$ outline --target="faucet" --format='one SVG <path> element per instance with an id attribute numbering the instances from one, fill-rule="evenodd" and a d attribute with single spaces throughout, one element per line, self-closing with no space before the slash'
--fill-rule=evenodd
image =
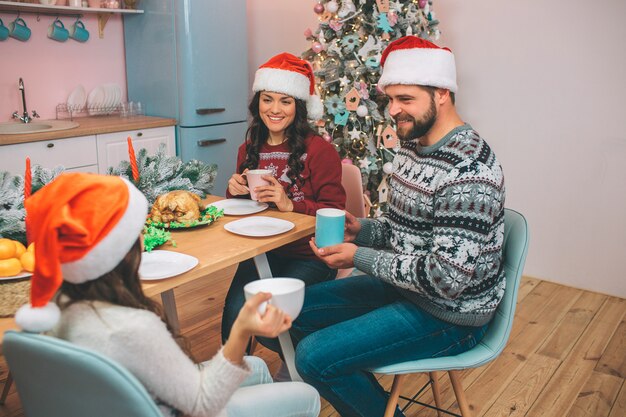
<path id="1" fill-rule="evenodd" d="M 23 115 L 20 117 L 18 111 L 16 111 L 12 114 L 12 118 L 18 119 L 24 123 L 29 123 L 35 118 L 41 117 L 33 109 L 32 116 L 33 117 L 29 116 L 26 104 L 25 93 L 24 83 L 22 78 L 19 78 L 18 89 L 20 90 L 22 99 L 23 109 Z"/>

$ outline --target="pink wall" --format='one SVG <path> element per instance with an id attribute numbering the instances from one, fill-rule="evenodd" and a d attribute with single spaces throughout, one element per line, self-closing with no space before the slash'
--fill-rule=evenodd
<path id="1" fill-rule="evenodd" d="M 22 112 L 21 99 L 17 88 L 18 80 L 21 76 L 25 82 L 27 106 L 29 110 L 37 110 L 43 120 L 55 118 L 55 108 L 58 103 L 65 102 L 69 94 L 78 84 L 82 84 L 88 93 L 95 87 L 103 83 L 116 83 L 122 87 L 124 97 L 126 97 L 126 83 L 124 49 L 122 17 L 114 14 L 109 20 L 104 31 L 104 39 L 98 38 L 98 23 L 96 14 L 86 14 L 82 20 L 90 34 L 89 40 L 85 43 L 80 43 L 70 39 L 62 43 L 47 38 L 48 27 L 55 18 L 51 16 L 41 16 L 39 22 L 36 15 L 21 14 L 32 32 L 31 38 L 26 42 L 21 42 L 11 38 L 0 42 L 0 116 L 0 122 L 9 120 L 15 110 Z M 15 14 L 0 11 L 0 15 L 6 26 L 15 18 Z M 73 22 L 75 18 L 69 17 L 60 17 L 67 29 Z"/>

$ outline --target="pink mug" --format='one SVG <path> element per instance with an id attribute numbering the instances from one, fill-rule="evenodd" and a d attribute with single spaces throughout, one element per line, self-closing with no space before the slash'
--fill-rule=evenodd
<path id="1" fill-rule="evenodd" d="M 246 176 L 251 199 L 257 201 L 257 196 L 254 190 L 257 186 L 258 187 L 266 185 L 270 185 L 269 181 L 263 179 L 262 177 L 267 175 L 272 176 L 274 171 L 267 169 L 256 169 L 252 170 L 249 170 L 242 175 Z"/>

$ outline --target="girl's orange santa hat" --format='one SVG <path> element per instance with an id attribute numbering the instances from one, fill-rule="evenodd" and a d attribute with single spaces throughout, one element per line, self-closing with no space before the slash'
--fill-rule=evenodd
<path id="1" fill-rule="evenodd" d="M 25 201 L 27 237 L 35 244 L 35 268 L 31 281 L 31 304 L 22 306 L 17 312 L 15 318 L 17 324 L 26 331 L 39 332 L 50 330 L 60 318 L 60 312 L 53 300 L 63 281 L 78 284 L 94 280 L 113 270 L 129 251 L 138 238 L 145 222 L 148 206 L 147 200 L 141 192 L 127 180 L 120 177 L 78 173 L 67 173 L 61 175 L 34 194 Z"/>
<path id="2" fill-rule="evenodd" d="M 314 120 L 319 120 L 323 115 L 323 106 L 320 97 L 315 94 L 315 80 L 312 68 L 308 62 L 288 53 L 282 53 L 275 56 L 259 67 L 256 72 L 253 87 L 253 92 L 265 91 L 285 94 L 295 98 L 300 99 L 306 102 L 307 108 L 308 118 Z"/>
<path id="3" fill-rule="evenodd" d="M 384 51 L 381 58 L 382 74 L 377 85 L 384 91 L 388 85 L 415 85 L 435 87 L 449 90 L 453 93 L 457 93 L 456 68 L 454 55 L 449 48 L 442 48 L 431 42 L 416 36 L 405 36 L 390 43 Z"/>

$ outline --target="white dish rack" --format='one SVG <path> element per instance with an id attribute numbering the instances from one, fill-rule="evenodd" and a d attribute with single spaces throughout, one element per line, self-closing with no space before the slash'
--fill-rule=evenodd
<path id="1" fill-rule="evenodd" d="M 94 105 L 90 106 L 86 105 L 82 106 L 72 106 L 65 103 L 61 103 L 56 106 L 56 119 L 68 119 L 72 120 L 76 117 L 101 116 L 121 115 L 122 103 L 112 106 L 101 106 Z"/>

